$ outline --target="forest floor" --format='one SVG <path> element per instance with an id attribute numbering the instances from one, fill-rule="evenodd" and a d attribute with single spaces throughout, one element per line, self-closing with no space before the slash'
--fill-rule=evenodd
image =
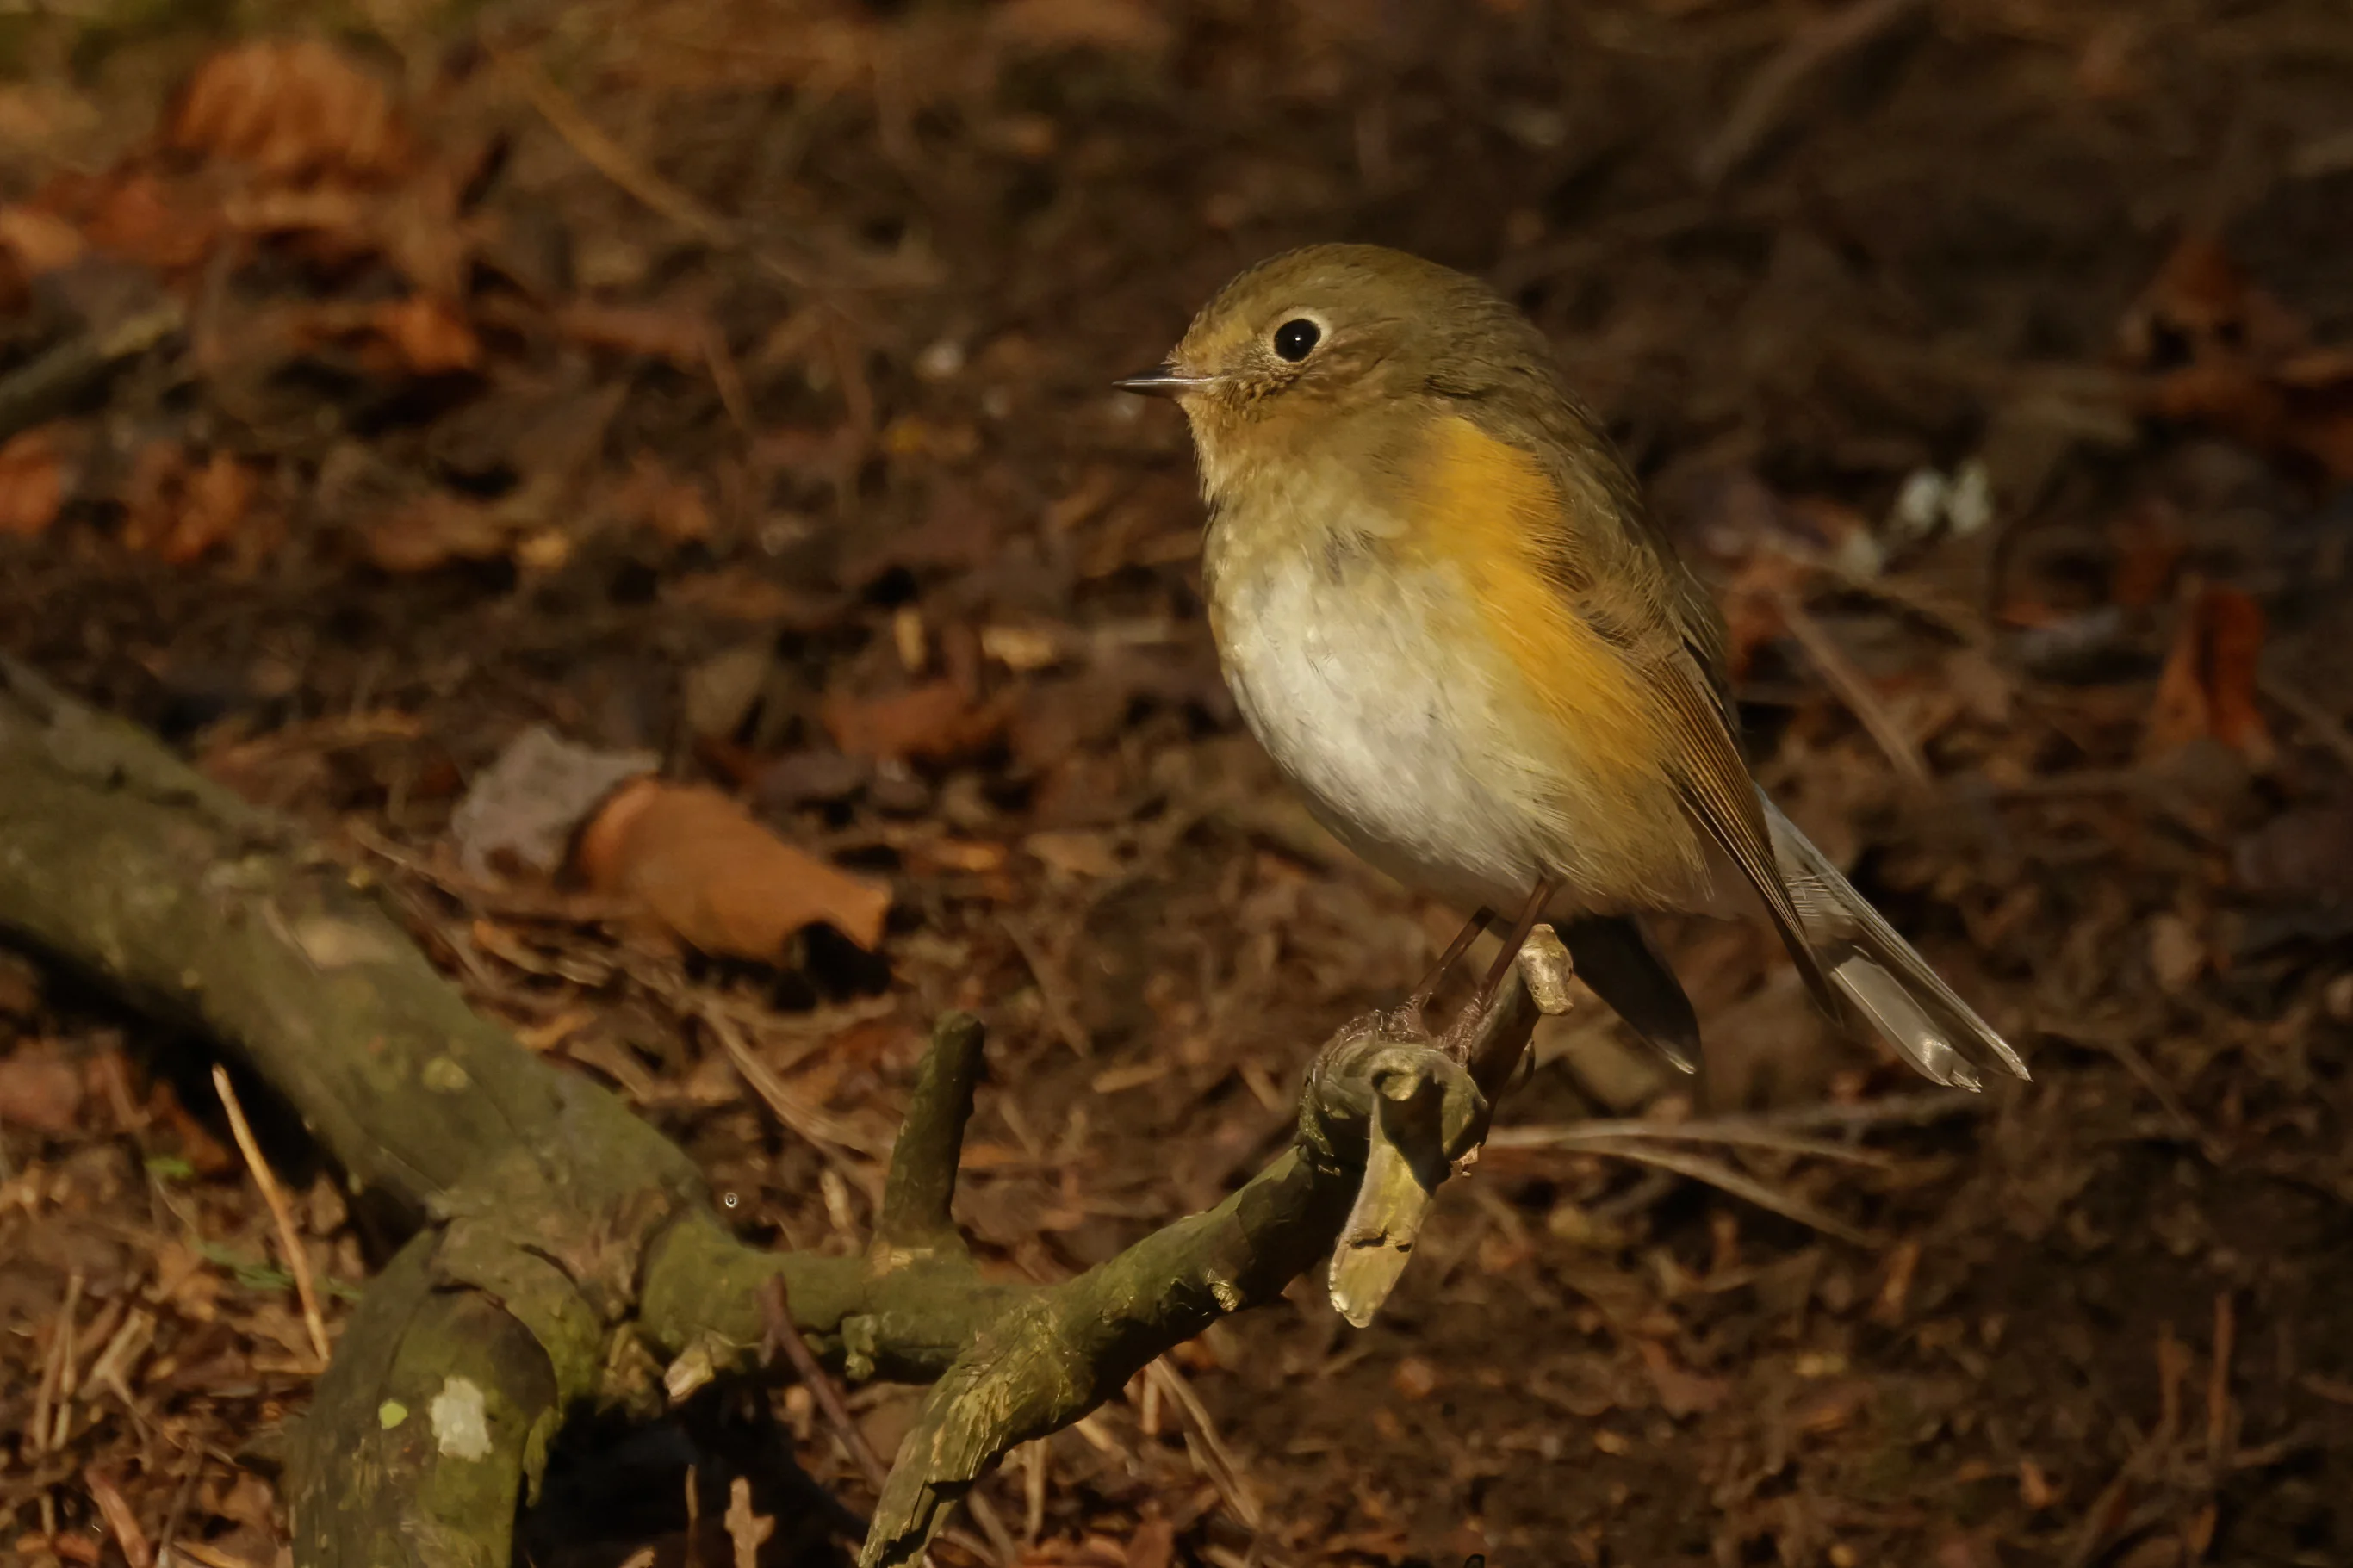
<path id="1" fill-rule="evenodd" d="M 1504 1125 L 1700 1121 L 1688 1141 L 1495 1151 L 1446 1193 L 1398 1295 L 1372 1329 L 1347 1330 L 1313 1289 L 1224 1327 L 987 1482 L 1022 1563 L 1349 1564 L 2345 1564 L 2353 1552 L 2353 22 L 2341 0 L 593 0 L 464 10 L 373 0 L 297 45 L 296 10 L 83 5 L 0 16 L 0 380 L 56 342 L 163 308 L 182 329 L 47 423 L 0 433 L 0 651 L 168 740 L 384 880 L 415 932 L 480 1007 L 621 1095 L 692 1152 L 747 1236 L 847 1250 L 865 1234 L 873 1154 L 790 1131 L 738 1078 L 708 1020 L 722 1008 L 801 1107 L 886 1132 L 933 1016 L 969 1005 L 993 1028 L 960 1216 L 992 1268 L 1061 1278 L 1222 1194 L 1284 1142 L 1306 1058 L 1344 1017 L 1401 994 L 1454 925 L 1335 849 L 1238 727 L 1200 613 L 1198 500 L 1181 420 L 1107 384 L 1157 359 L 1225 276 L 1285 245 L 1338 237 L 1397 244 L 1491 277 L 1541 321 L 1725 601 L 1760 776 L 2033 1067 L 1959 1110 L 1818 1017 L 1765 930 L 1694 921 L 1667 932 L 1709 1037 L 1703 1080 L 1662 1074 L 1594 1001 L 1547 1025 Z M 0 1561 L 271 1563 L 287 1538 L 274 1478 L 316 1363 L 202 1052 L 34 955 L 0 955 Z M 781 843 L 889 888 L 888 921 L 839 888 L 798 936 L 666 942 L 593 888 L 494 859 L 461 802 L 532 726 L 738 802 Z M 540 1565 L 727 1560 L 685 1500 L 798 1465 L 856 1509 L 871 1500 L 801 1395 L 712 1394 L 666 1429 L 573 1442 L 523 1535 Z M 401 1233 L 322 1172 L 250 1090 L 337 1321 Z M 1818 1106 L 1841 1156 L 1732 1143 Z M 887 1450 L 914 1394 L 876 1387 L 853 1401 Z M 784 897 L 701 857 L 712 904 Z M 769 1562 L 844 1560 L 807 1531 L 780 1534 Z"/>

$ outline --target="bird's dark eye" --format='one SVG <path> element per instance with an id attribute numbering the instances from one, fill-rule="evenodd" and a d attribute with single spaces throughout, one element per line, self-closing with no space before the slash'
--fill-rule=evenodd
<path id="1" fill-rule="evenodd" d="M 1285 322 L 1276 330 L 1272 341 L 1275 353 L 1284 360 L 1293 363 L 1303 362 L 1320 342 L 1321 330 L 1315 322 L 1304 318 L 1297 318 Z"/>

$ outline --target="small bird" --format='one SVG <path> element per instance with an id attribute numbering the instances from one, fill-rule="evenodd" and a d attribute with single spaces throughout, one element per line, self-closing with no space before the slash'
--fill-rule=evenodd
<path id="1" fill-rule="evenodd" d="M 1166 362 L 1117 385 L 1176 400 L 1190 424 L 1208 512 L 1204 574 L 1210 624 L 1225 675 L 1246 723 L 1323 823 L 1358 855 L 1414 889 L 1477 912 L 1409 1004 L 1415 1015 L 1481 929 L 1514 910 L 1482 1005 L 1537 921 L 1552 920 L 1582 979 L 1669 1061 L 1695 1071 L 1701 1041 L 1694 1006 L 1641 924 L 1648 912 L 1704 909 L 1726 866 L 1755 891 L 1818 1001 L 1868 1022 L 1929 1079 L 1976 1089 L 1988 1065 L 2027 1078 L 2021 1059 L 1765 797 L 1743 760 L 1719 610 L 1644 510 L 1636 481 L 1530 320 L 1479 279 L 1405 253 L 1368 245 L 1316 245 L 1271 258 L 1234 278 L 1201 310 Z"/>

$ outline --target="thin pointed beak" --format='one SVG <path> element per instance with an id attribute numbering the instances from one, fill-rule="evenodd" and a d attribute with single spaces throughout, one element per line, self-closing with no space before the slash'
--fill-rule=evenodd
<path id="1" fill-rule="evenodd" d="M 1216 378 L 1185 374 L 1172 363 L 1163 363 L 1139 374 L 1120 379 L 1112 384 L 1115 388 L 1141 395 L 1176 398 L 1187 392 L 1213 384 Z"/>

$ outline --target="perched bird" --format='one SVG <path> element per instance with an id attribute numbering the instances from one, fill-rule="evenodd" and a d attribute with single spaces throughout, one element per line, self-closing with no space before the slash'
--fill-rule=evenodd
<path id="1" fill-rule="evenodd" d="M 1644 1037 L 1685 1070 L 1694 1069 L 1700 1037 L 1693 1005 L 1640 923 L 1645 912 L 1702 908 L 1726 865 L 1755 890 L 1818 1000 L 1861 1016 L 1930 1079 L 1976 1089 L 1986 1065 L 2028 1076 L 2019 1058 L 1764 796 L 1744 762 L 1725 668 L 1724 624 L 1709 595 L 1644 512 L 1635 479 L 1567 385 L 1548 342 L 1517 309 L 1473 277 L 1382 247 L 1322 244 L 1277 256 L 1240 274 L 1203 308 L 1166 363 L 1117 385 L 1176 400 L 1191 426 L 1208 515 L 1204 573 L 1211 626 L 1225 674 L 1248 725 L 1322 821 L 1361 857 L 1412 888 L 1478 912 L 1410 1005 L 1418 1008 L 1482 925 L 1514 910 L 1488 993 L 1537 920 L 1553 921 L 1584 980 Z"/>

